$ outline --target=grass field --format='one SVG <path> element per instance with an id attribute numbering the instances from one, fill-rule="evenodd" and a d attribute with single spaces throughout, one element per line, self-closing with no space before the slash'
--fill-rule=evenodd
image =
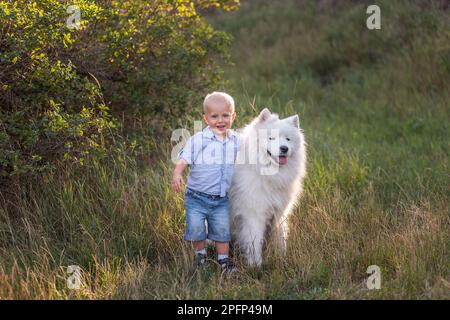
<path id="1" fill-rule="evenodd" d="M 235 97 L 238 115 L 235 127 L 241 127 L 266 106 L 284 117 L 298 112 L 308 145 L 308 174 L 302 199 L 290 222 L 291 231 L 286 259 L 269 252 L 262 269 L 247 269 L 240 265 L 240 271 L 232 277 L 222 276 L 213 265 L 201 271 L 194 269 L 191 250 L 183 241 L 183 196 L 170 191 L 172 164 L 169 159 L 172 146 L 169 140 L 150 136 L 140 137 L 147 144 L 140 161 L 119 150 L 107 160 L 82 169 L 69 169 L 64 174 L 50 175 L 22 187 L 16 202 L 0 206 L 0 299 L 223 299 L 450 299 L 449 141 L 450 133 L 450 33 L 448 13 L 429 2 L 378 1 L 382 16 L 382 30 L 367 30 L 365 6 L 356 1 L 326 2 L 281 0 L 277 1 L 243 1 L 241 9 L 234 13 L 218 13 L 210 16 L 211 23 L 233 36 L 232 55 L 234 66 L 226 68 L 224 89 Z M 81 290 L 69 290 L 66 284 L 68 265 L 81 266 Z M 381 290 L 368 290 L 366 270 L 372 264 L 381 268 Z"/>

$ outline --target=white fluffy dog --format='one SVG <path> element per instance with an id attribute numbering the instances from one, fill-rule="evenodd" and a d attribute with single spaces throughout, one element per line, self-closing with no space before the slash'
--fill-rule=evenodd
<path id="1" fill-rule="evenodd" d="M 244 255 L 248 264 L 252 266 L 259 266 L 262 262 L 262 254 L 264 243 L 270 230 L 281 253 L 285 254 L 288 229 L 288 218 L 302 191 L 302 182 L 306 172 L 306 149 L 304 137 L 302 131 L 299 127 L 299 117 L 296 115 L 280 120 L 276 114 L 272 114 L 268 109 L 264 109 L 251 123 L 244 128 L 237 156 L 235 169 L 230 188 L 230 199 L 233 242 Z"/>

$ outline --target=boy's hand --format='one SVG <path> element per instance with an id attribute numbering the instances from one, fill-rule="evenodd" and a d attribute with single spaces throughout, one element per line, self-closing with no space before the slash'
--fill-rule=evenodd
<path id="1" fill-rule="evenodd" d="M 180 159 L 176 165 L 176 166 L 173 173 L 172 184 L 172 189 L 176 192 L 180 192 L 183 184 L 184 183 L 183 179 L 182 174 L 184 170 L 188 165 L 187 161 L 183 159 Z"/>
<path id="2" fill-rule="evenodd" d="M 173 174 L 172 183 L 172 187 L 175 192 L 180 192 L 183 184 L 184 183 L 182 175 L 177 173 L 175 173 Z"/>

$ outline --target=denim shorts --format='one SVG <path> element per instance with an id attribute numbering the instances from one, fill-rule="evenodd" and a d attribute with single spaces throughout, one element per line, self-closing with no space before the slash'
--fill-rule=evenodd
<path id="1" fill-rule="evenodd" d="M 224 197 L 213 196 L 187 188 L 186 187 L 185 202 L 186 211 L 185 216 L 186 227 L 184 239 L 188 241 L 202 241 L 206 239 L 219 242 L 228 242 L 231 240 L 230 229 L 229 202 L 228 195 Z M 208 227 L 206 230 L 205 219 L 208 223 Z"/>

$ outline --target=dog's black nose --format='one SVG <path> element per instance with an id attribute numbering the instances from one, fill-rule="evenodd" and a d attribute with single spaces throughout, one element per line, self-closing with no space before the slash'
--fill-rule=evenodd
<path id="1" fill-rule="evenodd" d="M 287 153 L 288 151 L 288 147 L 286 146 L 280 146 L 280 151 L 283 153 Z"/>

